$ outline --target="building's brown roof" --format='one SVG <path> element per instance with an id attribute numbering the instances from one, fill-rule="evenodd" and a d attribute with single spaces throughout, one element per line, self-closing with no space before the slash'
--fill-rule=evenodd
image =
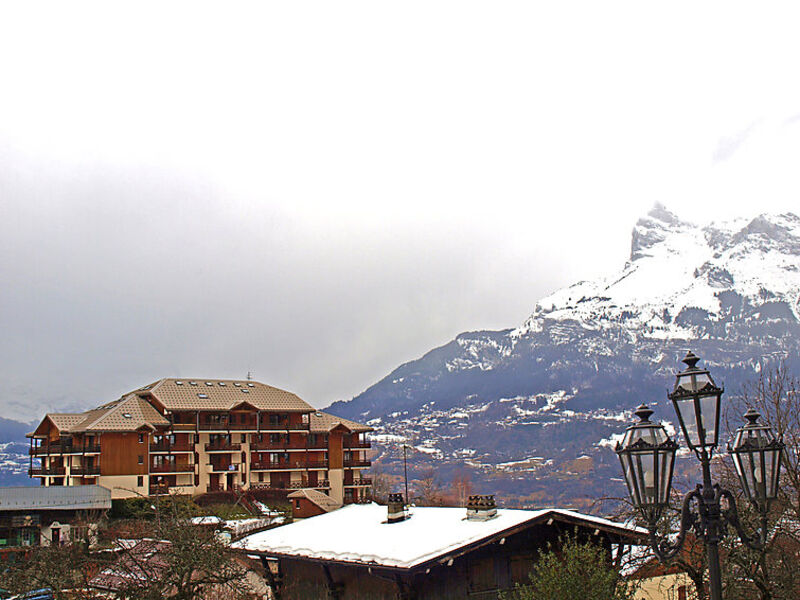
<path id="1" fill-rule="evenodd" d="M 301 489 L 288 494 L 287 498 L 291 499 L 300 498 L 306 498 L 321 509 L 327 512 L 340 508 L 342 505 L 326 494 L 313 489 Z"/>
<path id="2" fill-rule="evenodd" d="M 50 413 L 45 416 L 52 421 L 56 428 L 62 431 L 67 431 L 84 420 L 85 420 L 85 413 L 71 414 L 54 414 Z"/>
<path id="3" fill-rule="evenodd" d="M 156 428 L 169 426 L 170 422 L 156 407 L 160 405 L 167 411 L 182 410 L 214 410 L 227 411 L 246 403 L 258 410 L 310 413 L 310 431 L 328 432 L 341 425 L 352 432 L 362 432 L 373 431 L 370 427 L 345 419 L 320 412 L 315 413 L 313 407 L 292 393 L 254 381 L 224 380 L 194 380 L 169 378 L 160 380 L 129 393 L 119 399 L 82 413 L 68 414 L 61 413 L 47 414 L 45 418 L 50 420 L 61 433 L 74 433 L 116 431 L 136 431 L 144 427 Z M 41 437 L 41 423 L 30 437 Z"/>
<path id="4" fill-rule="evenodd" d="M 310 431 L 315 432 L 328 432 L 340 425 L 355 433 L 368 432 L 373 431 L 373 428 L 356 422 L 319 411 L 317 411 L 310 416 Z"/>
<path id="5" fill-rule="evenodd" d="M 260 410 L 309 413 L 315 409 L 294 394 L 259 382 L 236 380 L 210 380 L 172 379 L 161 379 L 147 391 L 168 410 L 229 410 L 243 403 L 247 403 Z"/>
<path id="6" fill-rule="evenodd" d="M 152 405 L 142 398 L 132 393 L 115 402 L 105 406 L 105 408 L 92 410 L 87 412 L 87 418 L 80 424 L 72 428 L 71 432 L 100 431 L 136 431 L 143 427 L 169 426 L 170 422 L 155 410 Z"/>

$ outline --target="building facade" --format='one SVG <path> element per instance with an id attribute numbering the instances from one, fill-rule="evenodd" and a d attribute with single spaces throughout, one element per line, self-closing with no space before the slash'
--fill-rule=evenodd
<path id="1" fill-rule="evenodd" d="M 192 494 L 238 489 L 320 490 L 341 503 L 359 502 L 368 497 L 372 481 L 363 474 L 370 464 L 367 454 L 370 446 L 365 434 L 372 428 L 317 411 L 296 395 L 255 381 L 162 379 L 95 409 L 76 414 L 47 414 L 33 433 L 29 434 L 31 463 L 29 474 L 46 486 L 73 486 L 98 484 L 111 490 L 113 499 L 169 493 Z"/>

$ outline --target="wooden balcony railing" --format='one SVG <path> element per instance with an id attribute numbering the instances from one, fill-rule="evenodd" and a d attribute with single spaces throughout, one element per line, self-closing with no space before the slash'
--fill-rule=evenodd
<path id="1" fill-rule="evenodd" d="M 296 461 L 264 462 L 258 462 L 254 461 L 250 463 L 251 470 L 277 470 L 296 469 L 319 468 L 328 468 L 328 461 L 308 461 L 298 460 Z"/>
<path id="2" fill-rule="evenodd" d="M 288 444 L 284 442 L 276 443 L 266 441 L 256 442 L 258 441 L 250 443 L 251 450 L 258 451 L 273 451 L 296 450 L 313 450 L 314 448 L 309 447 L 304 443 L 292 442 Z M 320 447 L 318 451 L 324 451 L 328 449 L 325 447 Z"/>
<path id="3" fill-rule="evenodd" d="M 163 463 L 165 464 L 152 465 L 150 469 L 150 473 L 194 473 L 194 464 L 179 464 Z"/>
<path id="4" fill-rule="evenodd" d="M 194 450 L 194 445 L 187 442 L 181 442 L 173 444 L 160 442 L 150 444 L 150 452 L 190 452 Z"/>
<path id="5" fill-rule="evenodd" d="M 260 427 L 261 430 L 280 430 L 299 431 L 308 430 L 311 426 L 307 423 L 288 423 L 284 422 L 279 424 L 271 423 L 262 423 Z"/>
<path id="6" fill-rule="evenodd" d="M 371 466 L 371 461 L 367 460 L 358 460 L 352 459 L 343 461 L 343 467 L 367 467 Z"/>
<path id="7" fill-rule="evenodd" d="M 241 443 L 217 442 L 205 443 L 205 449 L 207 452 L 212 451 L 216 451 L 233 452 L 241 450 Z"/>
<path id="8" fill-rule="evenodd" d="M 221 463 L 219 464 L 209 463 L 207 465 L 212 472 L 239 472 L 239 463 Z"/>
<path id="9" fill-rule="evenodd" d="M 371 443 L 368 441 L 351 441 L 343 444 L 344 449 L 352 448 L 367 449 L 371 448 Z"/>
<path id="10" fill-rule="evenodd" d="M 51 444 L 48 446 L 43 445 L 41 446 L 29 448 L 28 454 L 32 456 L 36 456 L 54 454 L 100 453 L 100 446 L 95 444 L 84 446 L 58 443 L 60 444 Z"/>
<path id="11" fill-rule="evenodd" d="M 75 476 L 100 475 L 100 468 L 98 464 L 94 466 L 85 466 L 71 467 L 71 475 Z"/>
<path id="12" fill-rule="evenodd" d="M 344 481 L 344 486 L 372 486 L 372 478 L 358 478 L 349 481 L 347 480 Z"/>
<path id="13" fill-rule="evenodd" d="M 285 482 L 252 482 L 250 486 L 253 489 L 285 490 L 300 489 L 326 489 L 330 487 L 330 484 L 328 480 L 320 480 L 316 482 L 303 481 Z"/>
<path id="14" fill-rule="evenodd" d="M 30 477 L 37 476 L 61 476 L 65 475 L 66 471 L 65 467 L 54 467 L 44 468 L 40 467 L 38 468 L 30 468 L 28 471 Z"/>

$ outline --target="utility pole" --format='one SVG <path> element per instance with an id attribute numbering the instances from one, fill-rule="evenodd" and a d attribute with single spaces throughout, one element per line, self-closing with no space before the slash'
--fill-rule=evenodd
<path id="1" fill-rule="evenodd" d="M 406 505 L 410 504 L 409 503 L 408 488 L 407 463 L 407 449 L 408 447 L 404 442 L 403 447 L 403 452 L 404 474 L 405 498 Z"/>

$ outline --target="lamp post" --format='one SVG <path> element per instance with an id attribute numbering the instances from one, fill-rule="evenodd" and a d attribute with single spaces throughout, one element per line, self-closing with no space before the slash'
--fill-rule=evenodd
<path id="1" fill-rule="evenodd" d="M 662 425 L 649 421 L 653 411 L 645 405 L 639 406 L 635 413 L 640 421 L 628 427 L 622 440 L 616 447 L 632 503 L 646 521 L 650 544 L 658 559 L 664 562 L 675 556 L 683 546 L 687 532 L 691 529 L 706 545 L 711 600 L 721 600 L 721 573 L 718 546 L 728 526 L 732 526 L 744 544 L 755 550 L 763 550 L 767 540 L 767 514 L 770 503 L 777 495 L 781 459 L 784 445 L 780 439 L 776 439 L 770 428 L 758 422 L 760 415 L 752 409 L 746 413 L 747 423 L 736 432 L 729 450 L 746 496 L 761 516 L 761 527 L 756 537 L 748 536 L 741 526 L 733 494 L 712 482 L 710 465 L 713 453 L 718 444 L 721 400 L 724 389 L 716 385 L 708 370 L 697 368 L 699 358 L 690 351 L 683 360 L 687 369 L 677 374 L 674 390 L 668 395 L 675 408 L 684 438 L 700 462 L 702 470 L 702 483 L 685 495 L 682 502 L 680 528 L 676 540 L 672 542 L 658 536 L 658 523 L 663 512 L 668 506 L 677 444 L 670 439 Z"/>

